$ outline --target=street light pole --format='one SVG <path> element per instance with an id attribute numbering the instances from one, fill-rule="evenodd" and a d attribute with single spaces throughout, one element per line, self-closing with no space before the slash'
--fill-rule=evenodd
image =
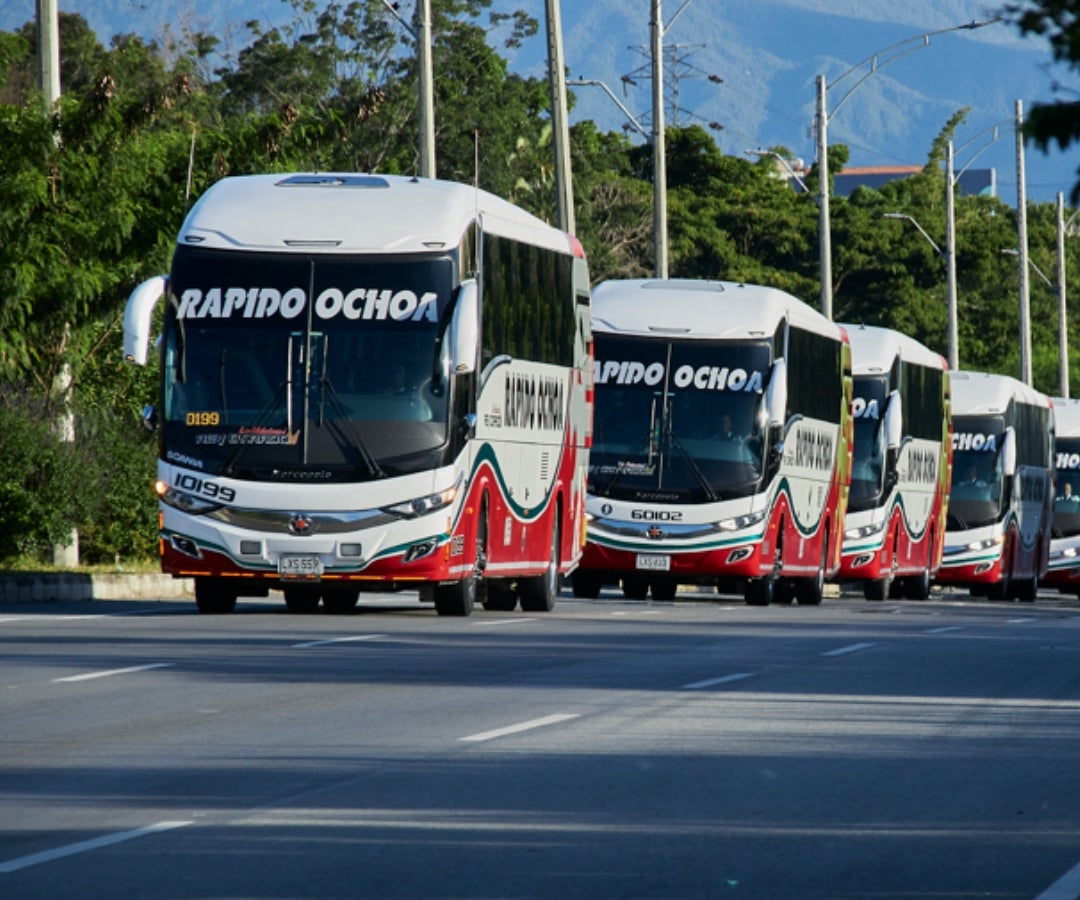
<path id="1" fill-rule="evenodd" d="M 829 205 L 829 182 L 827 128 L 830 114 L 827 108 L 827 93 L 849 76 L 868 65 L 870 70 L 855 82 L 833 107 L 832 114 L 836 113 L 842 105 L 861 84 L 886 65 L 930 44 L 931 38 L 941 34 L 963 30 L 974 30 L 1001 21 L 1001 16 L 936 30 L 909 38 L 884 48 L 839 75 L 831 84 L 827 84 L 824 75 L 817 76 L 816 127 L 818 169 L 819 173 L 819 215 L 820 285 L 821 313 L 832 319 L 831 227 Z"/>
<path id="2" fill-rule="evenodd" d="M 1057 208 L 1056 212 L 1057 228 L 1057 281 L 1059 332 L 1059 396 L 1069 399 L 1069 374 L 1066 275 L 1065 244 L 1066 223 L 1064 216 L 1064 195 L 1059 191 L 1056 196 Z"/>
<path id="3" fill-rule="evenodd" d="M 655 273 L 659 279 L 668 279 L 667 207 L 666 194 L 666 153 L 664 127 L 663 92 L 663 39 L 664 29 L 661 10 L 661 0 L 652 0 L 651 31 L 652 77 L 652 141 L 653 149 Z"/>
<path id="4" fill-rule="evenodd" d="M 1016 143 L 1017 197 L 1017 226 L 1019 262 L 1019 323 L 1021 380 L 1030 387 L 1033 383 L 1031 353 L 1030 308 L 1030 286 L 1028 274 L 1028 245 L 1023 126 L 1023 108 L 1021 100 L 1016 100 L 1016 115 L 1015 123 Z"/>
<path id="5" fill-rule="evenodd" d="M 946 246 L 945 252 L 913 216 L 896 212 L 882 214 L 884 218 L 905 220 L 912 224 L 930 244 L 938 255 L 946 260 L 948 285 L 947 302 L 949 309 L 948 352 L 948 364 L 950 369 L 955 371 L 959 368 L 956 311 L 955 250 L 955 230 L 953 226 L 947 227 Z M 951 152 L 946 156 L 951 168 Z M 949 147 L 951 151 L 951 141 Z"/>
<path id="6" fill-rule="evenodd" d="M 559 228 L 570 233 L 576 232 L 569 139 L 566 88 L 560 7 L 559 0 L 546 0 L 546 14 L 548 45 L 548 75 L 552 109 L 553 142 L 555 155 L 555 175 L 556 201 Z"/>
<path id="7" fill-rule="evenodd" d="M 956 265 L 955 198 L 954 157 L 953 142 L 948 140 L 946 150 L 946 251 L 947 283 L 947 314 L 948 318 L 947 331 L 948 365 L 954 372 L 959 368 L 958 349 L 958 307 Z"/>
<path id="8" fill-rule="evenodd" d="M 817 80 L 817 147 L 819 190 L 819 258 L 820 280 L 820 305 L 822 314 L 828 319 L 832 318 L 831 225 L 829 204 L 830 192 L 830 181 L 828 169 L 827 130 L 828 119 L 827 106 L 827 87 L 824 75 L 818 75 Z"/>

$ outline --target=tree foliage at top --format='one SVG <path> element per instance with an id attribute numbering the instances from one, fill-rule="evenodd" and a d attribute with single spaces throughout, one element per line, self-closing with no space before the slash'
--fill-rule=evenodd
<path id="1" fill-rule="evenodd" d="M 1074 73 L 1080 73 L 1080 0 L 1041 0 L 1037 2 L 1010 3 L 1004 9 L 1004 14 L 1010 18 L 1024 34 L 1035 34 L 1047 39 L 1055 62 L 1063 64 Z M 1080 141 L 1080 99 L 1076 99 L 1076 90 L 1069 90 L 1071 97 L 1048 104 L 1036 104 L 1027 114 L 1024 126 L 1025 133 L 1045 152 L 1055 142 L 1062 150 Z M 1080 179 L 1070 192 L 1070 202 L 1075 205 L 1080 201 Z M 1066 92 L 1055 82 L 1055 90 Z"/>

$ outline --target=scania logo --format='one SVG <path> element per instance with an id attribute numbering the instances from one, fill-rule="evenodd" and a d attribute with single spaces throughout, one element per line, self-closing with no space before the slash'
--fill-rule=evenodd
<path id="1" fill-rule="evenodd" d="M 664 532 L 658 525 L 651 525 L 646 531 L 646 535 L 649 539 L 656 540 L 661 540 L 664 536 Z"/>
<path id="2" fill-rule="evenodd" d="M 305 535 L 310 534 L 313 526 L 313 518 L 307 515 L 297 513 L 290 516 L 288 526 L 288 530 L 295 535 Z"/>

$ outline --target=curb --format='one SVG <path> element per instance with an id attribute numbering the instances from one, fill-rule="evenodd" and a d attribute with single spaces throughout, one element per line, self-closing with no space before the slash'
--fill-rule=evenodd
<path id="1" fill-rule="evenodd" d="M 0 573 L 0 604 L 75 602 L 91 600 L 117 600 L 191 598 L 194 592 L 193 579 L 178 579 L 163 574 L 105 574 L 85 575 L 74 573 L 55 574 L 26 572 L 22 573 Z"/>

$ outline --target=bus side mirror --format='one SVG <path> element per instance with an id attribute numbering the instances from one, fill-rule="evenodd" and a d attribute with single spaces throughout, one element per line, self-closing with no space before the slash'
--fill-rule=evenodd
<path id="1" fill-rule="evenodd" d="M 767 422 L 769 428 L 782 428 L 786 421 L 787 387 L 786 360 L 780 359 L 773 364 L 771 376 L 766 390 L 765 399 Z"/>
<path id="2" fill-rule="evenodd" d="M 1014 476 L 1016 469 L 1016 441 L 1014 429 L 1010 426 L 1006 430 L 1004 435 L 1001 454 L 1002 464 L 1002 474 L 1007 477 Z"/>
<path id="3" fill-rule="evenodd" d="M 163 276 L 154 276 L 137 286 L 131 294 L 125 309 L 123 324 L 123 341 L 124 361 L 141 367 L 147 363 L 150 340 L 151 322 L 154 308 L 167 289 L 167 278 Z"/>
<path id="4" fill-rule="evenodd" d="M 902 440 L 902 402 L 899 392 L 894 390 L 890 395 L 886 410 L 884 424 L 885 428 L 886 446 L 888 450 L 898 450 Z"/>
<path id="5" fill-rule="evenodd" d="M 452 373 L 467 374 L 475 371 L 479 344 L 479 299 L 477 282 L 473 279 L 468 279 L 461 284 L 451 327 L 451 369 Z"/>

